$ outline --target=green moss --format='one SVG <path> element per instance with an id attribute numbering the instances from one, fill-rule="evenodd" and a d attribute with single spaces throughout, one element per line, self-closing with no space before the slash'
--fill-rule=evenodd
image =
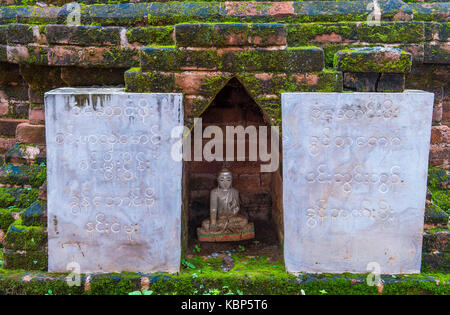
<path id="1" fill-rule="evenodd" d="M 392 73 L 408 73 L 411 68 L 411 55 L 402 50 L 398 59 L 393 59 L 389 57 L 384 58 L 385 52 L 375 52 L 369 48 L 366 50 L 360 50 L 344 49 L 335 54 L 333 65 L 338 70 L 350 72 L 370 72 L 385 73 L 383 72 Z"/>
<path id="2" fill-rule="evenodd" d="M 450 181 L 448 171 L 435 167 L 431 167 L 428 171 L 428 187 L 432 193 L 432 200 L 434 205 L 445 211 L 450 215 L 450 189 L 446 188 Z"/>
<path id="3" fill-rule="evenodd" d="M 18 219 L 11 224 L 6 234 L 4 242 L 5 248 L 12 250 L 38 251 L 42 250 L 46 247 L 47 243 L 47 235 L 46 231 L 44 227 L 32 226 L 27 226 L 23 225 L 22 219 Z"/>
<path id="4" fill-rule="evenodd" d="M 4 232 L 6 232 L 10 225 L 14 222 L 14 218 L 12 214 L 12 210 L 10 209 L 1 209 L 0 207 L 0 229 L 4 230 Z"/>
<path id="5" fill-rule="evenodd" d="M 0 188 L 0 208 L 7 208 L 14 205 L 16 201 L 16 197 L 11 194 L 12 190 L 7 188 L 1 187 Z"/>
<path id="6" fill-rule="evenodd" d="M 132 28 L 127 31 L 127 38 L 129 43 L 139 43 L 145 45 L 167 46 L 174 45 L 173 37 L 174 27 L 172 26 L 163 26 L 161 27 L 138 27 Z"/>
<path id="7" fill-rule="evenodd" d="M 152 71 L 153 72 L 139 72 L 140 68 L 134 68 L 125 72 L 125 91 L 129 92 L 150 93 L 162 92 L 163 93 L 169 93 L 174 92 L 175 88 L 175 81 L 173 73 L 164 73 Z"/>
<path id="8" fill-rule="evenodd" d="M 18 166 L 10 164 L 7 164 L 0 167 L 0 184 L 17 185 L 21 186 L 26 185 L 30 185 L 34 188 L 39 188 L 43 184 L 46 179 L 46 167 L 44 164 L 38 165 L 24 165 Z"/>

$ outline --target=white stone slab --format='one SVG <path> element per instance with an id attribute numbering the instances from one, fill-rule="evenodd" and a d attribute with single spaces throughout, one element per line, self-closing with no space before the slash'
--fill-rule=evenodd
<path id="1" fill-rule="evenodd" d="M 407 91 L 400 93 L 282 93 L 283 171 L 284 245 L 286 269 L 290 272 L 327 272 L 338 273 L 342 272 L 363 273 L 374 270 L 367 269 L 368 263 L 379 263 L 381 274 L 412 273 L 420 272 L 423 223 L 433 100 L 434 94 L 420 91 Z"/>
<path id="2" fill-rule="evenodd" d="M 180 263 L 181 195 L 182 162 L 171 159 L 172 144 L 177 140 L 171 138 L 172 127 L 183 125 L 182 94 L 125 93 L 122 89 L 61 88 L 46 93 L 45 100 L 48 177 L 48 196 L 49 272 L 65 272 L 69 263 L 74 262 L 80 265 L 81 273 L 134 271 L 139 272 L 178 272 Z"/>

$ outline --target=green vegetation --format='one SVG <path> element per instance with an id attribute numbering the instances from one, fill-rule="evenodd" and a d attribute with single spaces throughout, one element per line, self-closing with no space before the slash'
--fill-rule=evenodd
<path id="1" fill-rule="evenodd" d="M 431 167 L 428 172 L 428 187 L 432 193 L 432 198 L 433 204 L 445 211 L 450 215 L 450 190 L 447 186 L 450 184 L 449 175 L 448 171 L 439 168 Z"/>

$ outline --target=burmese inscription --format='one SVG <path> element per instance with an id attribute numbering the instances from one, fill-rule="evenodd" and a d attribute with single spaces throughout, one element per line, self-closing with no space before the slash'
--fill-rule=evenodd
<path id="1" fill-rule="evenodd" d="M 80 265 L 81 272 L 115 272 L 126 271 L 149 272 L 177 272 L 179 268 L 180 252 L 181 177 L 182 173 L 182 163 L 171 158 L 172 144 L 179 140 L 172 136 L 172 127 L 183 125 L 182 94 L 125 93 L 122 89 L 87 89 L 61 88 L 46 93 L 45 99 L 48 183 L 49 271 L 67 272 L 67 264 L 75 262 Z"/>
<path id="2" fill-rule="evenodd" d="M 282 98 L 283 165 L 283 196 L 285 232 L 284 243 L 286 267 L 289 272 L 350 272 L 365 273 L 369 263 L 378 263 L 383 274 L 419 272 L 420 266 L 429 145 L 433 102 L 433 94 L 420 91 L 406 91 L 402 93 L 283 93 Z"/>

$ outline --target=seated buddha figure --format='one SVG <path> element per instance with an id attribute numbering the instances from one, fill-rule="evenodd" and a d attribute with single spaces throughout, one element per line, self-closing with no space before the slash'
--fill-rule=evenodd
<path id="1" fill-rule="evenodd" d="M 217 178 L 218 186 L 211 191 L 210 196 L 210 218 L 203 221 L 201 226 L 198 230 L 199 241 L 233 241 L 254 238 L 254 230 L 253 223 L 249 223 L 247 218 L 239 213 L 240 212 L 239 191 L 232 187 L 232 180 L 233 176 L 230 170 L 226 169 L 222 169 L 219 173 Z"/>

